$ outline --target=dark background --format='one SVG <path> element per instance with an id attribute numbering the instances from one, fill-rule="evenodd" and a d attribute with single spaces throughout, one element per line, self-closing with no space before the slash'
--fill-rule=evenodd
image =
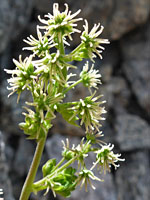
<path id="1" fill-rule="evenodd" d="M 108 119 L 103 123 L 104 140 L 115 144 L 115 152 L 120 152 L 127 161 L 120 163 L 121 167 L 116 171 L 113 170 L 104 177 L 105 182 L 101 183 L 95 183 L 96 191 L 89 190 L 88 192 L 76 190 L 69 200 L 108 200 L 149 200 L 150 198 L 150 133 L 149 121 L 150 113 L 150 45 L 150 0 L 76 0 L 60 1 L 38 0 L 0 0 L 0 188 L 4 188 L 5 200 L 14 200 L 19 198 L 20 191 L 30 165 L 35 147 L 35 143 L 30 141 L 25 140 L 24 134 L 18 127 L 18 123 L 24 120 L 23 116 L 21 115 L 23 102 L 30 98 L 27 93 L 22 94 L 20 103 L 16 105 L 16 94 L 7 99 L 8 92 L 6 80 L 8 77 L 3 70 L 4 68 L 13 69 L 12 57 L 18 59 L 19 55 L 27 56 L 29 52 L 22 51 L 22 47 L 27 45 L 22 40 L 31 34 L 36 37 L 36 25 L 39 24 L 37 17 L 40 14 L 42 18 L 47 12 L 52 12 L 52 5 L 55 1 L 60 3 L 60 9 L 64 10 L 64 4 L 66 1 L 73 12 L 82 9 L 80 16 L 87 19 L 92 27 L 94 23 L 100 22 L 105 28 L 103 34 L 103 38 L 108 38 L 112 43 L 106 46 L 106 50 L 103 54 L 103 60 L 95 59 L 95 67 L 101 72 L 103 85 L 100 86 L 99 93 L 103 94 L 107 102 L 106 104 L 107 114 L 104 116 Z M 54 122 L 54 126 L 49 135 L 42 160 L 43 163 L 50 158 L 56 157 L 59 160 L 62 147 L 61 140 L 69 137 L 72 143 L 76 144 L 80 141 L 80 137 L 84 135 L 84 130 L 75 128 L 66 124 L 58 115 L 58 120 Z M 68 99 L 80 98 L 88 93 L 79 85 L 75 94 L 71 93 Z M 44 197 L 38 194 L 38 197 L 32 197 L 32 199 L 44 200 L 53 199 L 52 193 Z M 80 39 L 79 35 L 75 35 L 71 46 L 74 47 L 79 43 Z M 84 63 L 77 63 L 79 73 Z M 38 172 L 37 179 L 41 177 L 41 173 Z M 62 197 L 57 196 L 57 200 L 62 200 Z M 71 52 L 71 47 L 65 50 Z M 92 162 L 92 157 L 89 157 L 89 162 Z M 102 178 L 103 174 L 98 176 Z M 81 23 L 78 27 L 82 27 Z"/>

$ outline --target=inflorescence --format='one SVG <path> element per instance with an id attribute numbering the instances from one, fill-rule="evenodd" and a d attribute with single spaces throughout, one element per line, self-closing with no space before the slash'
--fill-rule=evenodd
<path id="1" fill-rule="evenodd" d="M 31 36 L 24 40 L 29 46 L 22 49 L 31 51 L 31 55 L 23 60 L 19 55 L 19 61 L 14 59 L 13 61 L 16 66 L 15 70 L 10 70 L 6 69 L 5 71 L 13 76 L 8 81 L 10 87 L 8 88 L 11 92 L 9 96 L 16 92 L 18 95 L 18 102 L 22 92 L 26 90 L 30 91 L 33 98 L 32 102 L 26 102 L 25 111 L 25 122 L 20 123 L 20 128 L 27 134 L 29 139 L 34 139 L 38 142 L 42 138 L 46 137 L 50 128 L 52 127 L 52 121 L 56 116 L 56 112 L 59 112 L 68 123 L 78 126 L 84 126 L 85 130 L 85 136 L 77 146 L 73 145 L 71 148 L 68 138 L 63 144 L 62 159 L 58 164 L 54 158 L 50 160 L 42 167 L 43 174 L 43 178 L 32 185 L 32 192 L 36 193 L 42 190 L 46 190 L 46 194 L 51 189 L 54 195 L 59 194 L 66 197 L 70 196 L 71 193 L 79 184 L 81 189 L 84 184 L 87 191 L 87 183 L 94 189 L 93 181 L 103 181 L 95 176 L 92 170 L 97 166 L 101 173 L 103 172 L 110 171 L 111 166 L 118 167 L 117 161 L 125 161 L 120 158 L 121 154 L 114 154 L 113 149 L 114 145 L 108 144 L 99 139 L 102 135 L 100 129 L 101 125 L 100 121 L 106 119 L 102 116 L 106 111 L 103 105 L 106 101 L 100 100 L 103 95 L 96 96 L 97 89 L 101 83 L 99 71 L 94 68 L 94 64 L 90 66 L 89 62 L 86 62 L 79 76 L 79 79 L 75 81 L 69 80 L 77 74 L 68 73 L 70 68 L 76 69 L 77 68 L 69 63 L 72 61 L 81 61 L 84 59 L 90 59 L 93 63 L 94 59 L 97 55 L 102 59 L 103 44 L 108 44 L 109 40 L 98 38 L 102 32 L 104 27 L 99 24 L 96 25 L 90 30 L 86 19 L 83 32 L 77 29 L 77 22 L 84 19 L 80 18 L 75 18 L 80 12 L 80 10 L 73 14 L 69 10 L 68 5 L 64 4 L 66 8 L 64 12 L 60 12 L 58 4 L 56 2 L 53 7 L 53 15 L 49 13 L 45 15 L 45 19 L 38 18 L 42 24 L 37 26 L 37 38 Z M 89 89 L 89 96 L 77 101 L 69 102 L 64 101 L 67 92 L 74 88 L 81 83 Z M 76 32 L 81 34 L 81 42 L 73 51 L 68 54 L 65 53 L 65 48 L 69 45 L 68 38 L 72 41 L 72 34 Z M 95 156 L 95 161 L 90 169 L 87 169 L 85 161 L 91 151 Z M 70 165 L 76 161 L 78 162 L 78 166 L 76 170 Z"/>

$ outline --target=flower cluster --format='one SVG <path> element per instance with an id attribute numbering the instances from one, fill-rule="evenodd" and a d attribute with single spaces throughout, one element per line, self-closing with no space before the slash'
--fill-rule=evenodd
<path id="1" fill-rule="evenodd" d="M 107 145 L 103 145 L 101 149 L 100 149 L 95 152 L 96 154 L 96 161 L 93 166 L 93 168 L 98 164 L 100 166 L 101 170 L 101 172 L 103 171 L 105 175 L 107 170 L 108 171 L 110 172 L 110 168 L 112 164 L 115 168 L 116 169 L 121 165 L 117 164 L 115 164 L 119 161 L 124 161 L 125 159 L 118 158 L 122 155 L 120 154 L 115 154 L 112 150 L 114 147 L 114 145 L 109 144 Z"/>
<path id="2" fill-rule="evenodd" d="M 53 6 L 53 14 L 52 16 L 49 12 L 47 15 L 44 16 L 49 19 L 47 20 L 42 19 L 39 17 L 40 22 L 44 24 L 44 26 L 42 26 L 39 28 L 46 29 L 46 35 L 48 35 L 52 37 L 54 41 L 59 42 L 57 41 L 61 42 L 62 40 L 62 36 L 68 36 L 71 41 L 72 39 L 71 34 L 75 32 L 80 32 L 79 30 L 75 28 L 77 26 L 76 22 L 82 20 L 82 18 L 74 19 L 74 17 L 75 17 L 79 14 L 81 10 L 79 10 L 75 13 L 73 14 L 72 15 L 70 10 L 69 12 L 68 6 L 69 5 L 65 4 L 66 8 L 64 12 L 61 13 L 59 10 L 59 7 L 57 3 L 56 2 Z M 65 39 L 64 41 L 63 39 L 64 43 L 66 43 Z"/>
<path id="3" fill-rule="evenodd" d="M 95 176 L 93 172 L 91 170 L 87 170 L 86 168 L 82 170 L 81 170 L 79 174 L 79 176 L 77 182 L 80 183 L 81 182 L 80 188 L 84 187 L 82 186 L 85 185 L 85 191 L 89 191 L 87 189 L 87 183 L 90 183 L 88 184 L 92 187 L 91 188 L 95 190 L 96 189 L 94 185 L 91 183 L 91 179 L 95 181 L 100 181 L 101 183 L 102 180 Z"/>
<path id="4" fill-rule="evenodd" d="M 30 56 L 22 60 L 21 55 L 18 60 L 12 60 L 17 67 L 12 70 L 4 70 L 13 76 L 8 81 L 9 85 L 8 89 L 12 91 L 9 96 L 14 93 L 18 93 L 18 101 L 21 93 L 25 90 L 29 90 L 33 99 L 24 106 L 25 122 L 20 123 L 20 128 L 27 134 L 29 139 L 35 139 L 37 143 L 37 147 L 30 172 L 23 188 L 20 199 L 23 200 L 30 196 L 31 191 L 36 193 L 42 190 L 46 190 L 45 195 L 51 189 L 54 195 L 59 194 L 65 197 L 69 197 L 79 184 L 81 189 L 84 185 L 87 192 L 87 183 L 94 189 L 93 181 L 103 181 L 95 176 L 92 170 L 97 166 L 105 173 L 110 170 L 110 166 L 119 167 L 118 161 L 125 161 L 120 158 L 120 154 L 115 154 L 112 150 L 114 146 L 106 143 L 99 139 L 103 135 L 100 129 L 101 125 L 100 121 L 105 119 L 102 115 L 106 113 L 104 105 L 105 101 L 99 99 L 104 95 L 96 95 L 98 87 L 101 83 L 99 70 L 94 69 L 94 64 L 90 67 L 87 61 L 77 79 L 76 73 L 70 73 L 69 68 L 77 69 L 69 62 L 74 61 L 81 61 L 88 58 L 94 62 L 94 58 L 98 55 L 102 58 L 101 52 L 105 49 L 100 45 L 109 43 L 108 39 L 102 39 L 98 37 L 103 32 L 103 26 L 95 24 L 89 33 L 88 21 L 85 19 L 84 31 L 80 34 L 81 42 L 72 52 L 66 54 L 65 49 L 65 45 L 69 45 L 66 39 L 72 40 L 71 35 L 76 32 L 80 33 L 75 24 L 83 18 L 75 18 L 80 12 L 80 10 L 73 14 L 69 11 L 67 3 L 64 11 L 60 13 L 58 4 L 56 2 L 53 7 L 53 15 L 49 13 L 45 15 L 46 19 L 39 18 L 40 22 L 45 25 L 37 26 L 37 39 L 31 36 L 24 40 L 29 46 L 22 49 L 33 52 Z M 63 144 L 62 159 L 57 163 L 55 158 L 46 162 L 42 168 L 43 176 L 41 180 L 34 182 L 35 175 L 39 164 L 49 130 L 52 126 L 52 120 L 58 115 L 55 113 L 60 113 L 65 120 L 72 125 L 85 129 L 85 136 L 79 144 L 70 146 L 68 138 Z M 70 90 L 75 89 L 77 85 L 81 84 L 89 89 L 89 95 L 75 101 L 69 102 L 65 98 L 67 94 Z M 92 152 L 95 157 L 95 161 L 89 170 L 85 161 Z M 76 169 L 70 166 L 75 162 L 79 163 Z M 74 80 L 70 79 L 74 76 L 76 76 Z"/>
<path id="5" fill-rule="evenodd" d="M 89 63 L 87 62 L 83 67 L 83 69 L 81 73 L 80 72 L 80 76 L 82 80 L 82 82 L 84 86 L 89 88 L 90 89 L 92 87 L 96 89 L 98 89 L 97 85 L 100 84 L 101 84 L 100 77 L 102 76 L 98 73 L 99 71 L 94 69 L 93 70 L 94 66 L 93 64 L 91 68 L 88 72 L 89 67 Z"/>
<path id="6" fill-rule="evenodd" d="M 24 47 L 23 50 L 29 50 L 34 51 L 32 52 L 40 57 L 44 57 L 49 50 L 51 48 L 57 45 L 57 44 L 54 43 L 53 45 L 53 40 L 52 42 L 51 38 L 45 37 L 47 36 L 43 37 L 42 34 L 39 29 L 39 26 L 37 26 L 37 33 L 38 39 L 35 39 L 31 34 L 29 38 L 28 36 L 26 41 L 24 38 L 24 42 L 25 42 L 31 46 L 32 47 Z"/>
<path id="7" fill-rule="evenodd" d="M 64 141 L 62 141 L 64 150 L 62 153 L 62 155 L 66 160 L 70 160 L 75 157 L 77 156 L 78 158 L 77 157 L 78 163 L 78 168 L 84 168 L 85 164 L 85 162 L 84 161 L 87 156 L 88 158 L 88 152 L 91 151 L 91 146 L 90 141 L 86 141 L 88 142 L 84 143 L 84 137 L 81 141 L 81 143 L 76 146 L 74 144 L 71 149 L 70 147 L 68 138 L 67 140 L 66 138 L 66 143 L 65 145 Z"/>
<path id="8" fill-rule="evenodd" d="M 94 98 L 95 92 L 90 96 L 86 97 L 84 100 L 82 99 L 74 106 L 68 109 L 74 110 L 74 115 L 71 116 L 70 121 L 74 116 L 78 115 L 78 116 L 81 120 L 80 124 L 82 125 L 85 124 L 85 126 L 86 132 L 93 131 L 95 128 L 98 132 L 99 131 L 99 127 L 102 125 L 99 122 L 99 120 L 104 120 L 105 118 L 101 116 L 102 114 L 106 113 L 105 108 L 106 107 L 100 107 L 101 104 L 105 103 L 105 101 L 96 101 L 104 95 L 100 95 Z"/>
<path id="9" fill-rule="evenodd" d="M 17 67 L 13 70 L 11 70 L 5 69 L 5 70 L 7 73 L 12 75 L 12 78 L 8 79 L 8 83 L 10 84 L 11 88 L 8 87 L 8 90 L 12 90 L 12 91 L 9 95 L 9 96 L 16 92 L 18 93 L 18 101 L 21 93 L 21 92 L 28 88 L 30 84 L 36 77 L 36 75 L 34 71 L 34 67 L 32 63 L 32 56 L 25 58 L 23 62 L 20 54 L 19 59 L 19 63 L 17 60 L 13 59 L 13 61 L 16 66 Z"/>
<path id="10" fill-rule="evenodd" d="M 84 54 L 85 54 L 87 58 L 90 58 L 93 62 L 93 58 L 96 57 L 94 53 L 96 53 L 102 60 L 102 56 L 101 54 L 103 49 L 104 51 L 104 47 L 101 46 L 101 44 L 109 44 L 109 41 L 107 39 L 103 39 L 97 38 L 102 32 L 104 28 L 102 25 L 101 28 L 99 23 L 98 25 L 95 24 L 94 26 L 89 33 L 88 23 L 87 20 L 85 20 L 84 31 L 81 36 L 83 46 L 84 46 L 83 50 L 82 50 Z M 100 29 L 101 30 L 97 30 L 99 29 L 100 26 Z M 101 50 L 98 50 L 99 49 Z"/>
<path id="11" fill-rule="evenodd" d="M 41 139 L 42 138 L 44 138 L 48 131 L 52 126 L 51 121 L 51 117 L 52 119 L 51 113 L 47 112 L 47 116 L 43 119 L 43 115 L 41 119 L 40 112 L 36 112 L 36 113 L 27 107 L 23 107 L 27 110 L 28 113 L 23 112 L 23 113 L 25 116 L 25 122 L 20 123 L 19 125 L 22 130 L 24 130 L 24 133 L 28 135 L 28 139 L 36 139 L 37 141 Z"/>

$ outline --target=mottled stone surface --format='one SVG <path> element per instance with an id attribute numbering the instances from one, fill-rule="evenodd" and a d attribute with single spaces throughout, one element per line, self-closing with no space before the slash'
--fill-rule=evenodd
<path id="1" fill-rule="evenodd" d="M 17 170 L 16 172 L 18 173 L 18 176 L 23 177 L 27 174 L 29 168 L 32 161 L 33 156 L 34 152 L 35 149 L 33 144 L 29 141 L 24 138 L 26 137 L 22 137 L 20 141 L 19 140 L 19 144 L 18 148 L 17 153 L 14 160 L 14 166 L 13 164 L 14 171 Z M 19 165 L 19 169 L 18 171 L 17 169 Z"/>
<path id="2" fill-rule="evenodd" d="M 148 18 L 148 22 L 139 27 L 137 27 L 133 32 L 132 30 L 132 34 L 128 34 L 123 37 L 120 41 L 121 47 L 121 52 L 122 50 L 124 60 L 130 61 L 131 60 L 149 60 L 150 58 L 150 53 L 149 55 L 150 47 L 150 27 L 149 20 Z"/>
<path id="3" fill-rule="evenodd" d="M 124 61 L 123 68 L 124 72 L 131 86 L 134 95 L 136 95 L 138 102 L 141 106 L 143 108 L 150 114 L 150 102 L 149 98 L 150 92 L 150 72 L 149 68 L 150 64 L 150 25 L 148 24 L 147 24 L 138 29 L 140 30 L 138 31 L 134 31 L 133 34 L 125 37 L 121 40 L 122 50 L 124 57 L 125 63 Z"/>
<path id="4" fill-rule="evenodd" d="M 150 148 L 150 128 L 148 124 L 142 119 L 140 117 L 133 115 L 125 114 L 123 115 L 119 115 L 117 116 L 116 125 L 116 129 L 117 135 L 116 139 L 121 149 L 121 150 L 125 151 L 137 149 Z"/>
<path id="5" fill-rule="evenodd" d="M 150 185 L 149 166 L 150 168 L 149 157 L 149 153 L 146 151 L 141 151 L 128 154 L 126 156 L 126 162 L 124 162 L 120 168 L 116 171 L 116 179 L 118 194 L 118 199 L 121 200 L 149 200 L 150 198 L 149 185 Z"/>
<path id="6" fill-rule="evenodd" d="M 33 0 L 26 0 L 22 1 L 18 0 L 14 0 L 13 2 L 8 0 L 1 0 L 0 5 L 0 44 L 1 42 L 0 49 L 0 53 L 5 50 L 5 49 L 10 41 L 18 35 L 27 24 L 31 14 L 32 4 L 33 4 Z"/>
<path id="7" fill-rule="evenodd" d="M 125 80 L 125 79 L 120 76 L 111 76 L 110 80 L 105 84 L 100 87 L 98 92 L 104 94 L 104 98 L 105 98 L 107 102 L 106 104 L 106 108 L 111 108 L 116 111 L 114 112 L 120 113 L 124 112 L 126 106 L 128 105 L 130 96 L 130 91 Z"/>
<path id="8" fill-rule="evenodd" d="M 110 36 L 113 39 L 118 39 L 123 35 L 128 32 L 132 30 L 137 26 L 144 23 L 148 18 L 150 10 L 150 4 L 149 0 L 125 0 L 119 1 L 121 0 L 115 0 L 117 1 L 113 1 L 113 6 L 114 6 L 110 15 L 109 16 L 107 23 Z"/>
<path id="9" fill-rule="evenodd" d="M 124 63 L 123 67 L 127 77 L 130 82 L 133 93 L 136 95 L 138 102 L 148 113 L 150 116 L 150 98 L 149 100 L 150 92 L 150 69 L 149 71 L 150 63 L 150 58 L 147 60 L 134 60 L 127 62 Z"/>
<path id="10" fill-rule="evenodd" d="M 8 84 L 5 79 L 1 84 L 0 89 L 0 101 L 2 106 L 1 107 L 1 112 L 3 113 L 3 117 L 0 118 L 0 121 L 2 129 L 6 132 L 8 132 L 12 134 L 18 134 L 18 132 L 21 136 L 22 131 L 19 129 L 18 124 L 24 121 L 24 115 L 22 115 L 22 112 L 26 112 L 24 111 L 26 110 L 21 107 L 24 106 L 25 101 L 31 101 L 31 95 L 28 94 L 30 93 L 23 92 L 17 105 L 17 103 L 16 103 L 18 95 L 16 93 L 11 96 L 8 99 L 8 96 L 10 92 L 10 90 L 7 90 Z M 9 126 L 7 126 L 8 120 L 9 122 Z"/>
<path id="11" fill-rule="evenodd" d="M 11 182 L 9 176 L 8 172 L 8 168 L 9 168 L 6 160 L 5 151 L 5 144 L 3 138 L 2 132 L 0 130 L 0 188 L 3 189 L 4 194 L 4 198 L 8 200 L 15 200 L 13 195 Z"/>

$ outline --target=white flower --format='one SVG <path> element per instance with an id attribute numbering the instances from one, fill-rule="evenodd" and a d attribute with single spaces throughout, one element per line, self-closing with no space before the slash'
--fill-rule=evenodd
<path id="1" fill-rule="evenodd" d="M 113 143 L 111 147 L 111 144 L 107 144 L 109 145 L 103 145 L 101 149 L 98 150 L 94 153 L 98 154 L 96 156 L 96 161 L 93 166 L 92 169 L 98 164 L 101 168 L 101 173 L 103 170 L 105 175 L 107 170 L 108 171 L 110 172 L 110 168 L 112 164 L 115 168 L 116 169 L 121 165 L 115 163 L 119 161 L 124 161 L 125 159 L 118 158 L 122 155 L 120 154 L 115 154 L 112 150 L 114 147 Z"/>
<path id="2" fill-rule="evenodd" d="M 46 51 L 47 51 L 51 48 L 57 45 L 55 42 L 53 45 L 53 40 L 52 42 L 51 38 L 47 38 L 46 36 L 42 36 L 41 32 L 39 30 L 39 26 L 37 26 L 37 33 L 38 39 L 35 39 L 31 34 L 29 38 L 28 36 L 26 41 L 25 38 L 23 41 L 30 45 L 32 47 L 24 47 L 23 50 L 30 50 L 34 52 L 34 54 L 35 54 L 41 57 L 41 56 L 45 56 Z"/>
<path id="3" fill-rule="evenodd" d="M 17 60 L 13 59 L 13 61 L 16 66 L 17 67 L 13 70 L 11 70 L 5 69 L 5 70 L 7 73 L 12 75 L 12 78 L 8 79 L 8 83 L 9 83 L 11 87 L 9 88 L 10 87 L 6 88 L 13 91 L 9 94 L 9 96 L 16 92 L 18 93 L 18 102 L 20 95 L 20 93 L 25 90 L 25 89 L 30 87 L 29 85 L 36 77 L 36 75 L 34 71 L 34 67 L 32 61 L 32 56 L 28 57 L 25 58 L 23 62 L 20 54 L 19 59 L 19 63 Z"/>
<path id="4" fill-rule="evenodd" d="M 101 181 L 99 182 L 104 181 L 95 176 L 93 172 L 92 171 L 85 168 L 84 170 L 83 168 L 83 170 L 79 172 L 79 178 L 77 180 L 78 184 L 77 182 L 78 185 L 81 181 L 80 190 L 83 186 L 84 184 L 85 186 L 85 190 L 87 193 L 87 186 L 88 182 L 89 184 L 91 187 L 91 188 L 95 190 L 96 189 L 94 185 L 92 184 L 90 179 L 95 180 L 93 181 L 97 180 L 95 181 Z"/>
<path id="5" fill-rule="evenodd" d="M 72 39 L 71 34 L 75 32 L 80 32 L 79 30 L 75 28 L 77 25 L 75 22 L 82 20 L 82 18 L 74 19 L 73 18 L 77 16 L 80 12 L 82 10 L 79 10 L 73 14 L 70 13 L 72 12 L 68 10 L 68 6 L 66 3 L 65 6 L 66 8 L 64 12 L 60 12 L 59 9 L 59 5 L 56 3 L 54 3 L 53 8 L 53 14 L 52 16 L 49 12 L 48 15 L 46 15 L 44 16 L 48 18 L 48 20 L 41 19 L 39 16 L 40 23 L 41 22 L 46 25 L 39 27 L 47 30 L 46 35 L 49 35 L 53 37 L 53 38 L 58 37 L 59 42 L 61 42 L 61 37 L 64 36 L 68 36 L 71 41 Z M 66 43 L 65 41 L 64 39 L 64 43 Z"/>
<path id="6" fill-rule="evenodd" d="M 102 76 L 100 75 L 98 70 L 93 69 L 94 67 L 94 63 L 92 66 L 90 70 L 89 69 L 89 63 L 87 62 L 83 67 L 83 69 L 81 73 L 80 72 L 80 76 L 82 80 L 83 85 L 89 88 L 89 90 L 92 86 L 93 87 L 97 89 L 97 84 L 101 84 L 101 80 L 99 78 Z"/>
<path id="7" fill-rule="evenodd" d="M 84 51 L 86 51 L 86 53 L 91 60 L 94 61 L 93 58 L 96 57 L 94 53 L 96 53 L 102 60 L 102 56 L 101 54 L 103 49 L 104 51 L 104 47 L 101 46 L 101 44 L 109 44 L 110 42 L 106 39 L 97 38 L 102 32 L 104 28 L 105 27 L 101 26 L 100 25 L 100 22 L 97 26 L 96 23 L 93 28 L 92 28 L 90 32 L 89 33 L 88 23 L 86 19 L 85 21 L 84 30 L 81 36 L 82 42 L 84 45 Z M 100 26 L 100 29 L 101 30 L 98 30 L 99 28 Z"/>
<path id="8" fill-rule="evenodd" d="M 101 125 L 99 122 L 99 120 L 104 120 L 106 119 L 101 116 L 104 113 L 106 113 L 105 108 L 100 106 L 102 104 L 106 102 L 104 101 L 96 102 L 97 100 L 103 96 L 104 95 L 100 95 L 96 97 L 94 97 L 95 93 L 94 93 L 90 96 L 85 98 L 84 100 L 80 99 L 80 102 L 79 102 L 74 106 L 72 108 L 68 108 L 74 110 L 74 114 L 73 115 L 70 119 L 70 120 L 77 115 L 78 115 L 81 120 L 80 124 L 83 125 L 84 122 L 86 131 L 87 132 L 91 131 L 89 130 L 94 130 L 95 127 L 98 132 Z"/>

